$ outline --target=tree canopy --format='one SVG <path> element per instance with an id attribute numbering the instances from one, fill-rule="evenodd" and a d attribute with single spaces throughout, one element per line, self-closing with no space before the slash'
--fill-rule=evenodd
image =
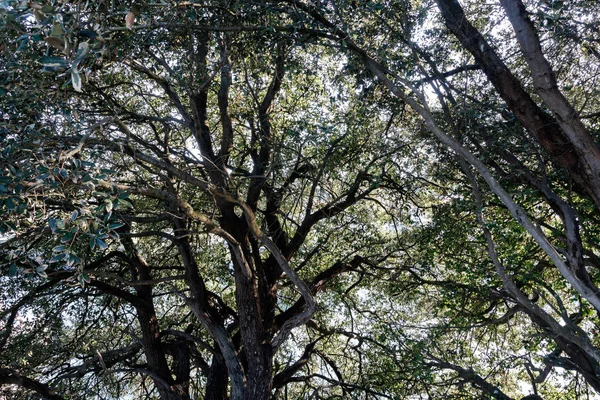
<path id="1" fill-rule="evenodd" d="M 1 0 L 0 17 L 0 397 L 15 399 L 336 399 L 592 399 L 600 394 L 600 147 L 600 4 L 593 0 L 433 0 L 125 1 Z"/>

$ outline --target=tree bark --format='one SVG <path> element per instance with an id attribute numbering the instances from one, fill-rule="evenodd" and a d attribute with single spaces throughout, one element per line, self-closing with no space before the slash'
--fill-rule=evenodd
<path id="1" fill-rule="evenodd" d="M 140 301 L 135 303 L 135 306 L 142 333 L 142 343 L 148 364 L 149 368 L 153 373 L 152 378 L 159 393 L 161 400 L 185 400 L 189 399 L 189 392 L 186 390 L 189 386 L 189 381 L 177 384 L 174 380 L 170 371 L 166 356 L 161 340 L 160 329 L 153 302 L 152 285 L 136 285 L 135 288 L 137 296 Z M 146 281 L 151 280 L 151 275 L 150 268 L 145 261 L 139 254 L 130 238 L 122 238 L 123 242 L 131 258 L 131 269 L 134 280 Z"/>
<path id="2" fill-rule="evenodd" d="M 0 368 L 0 386 L 7 384 L 10 385 L 16 385 L 35 392 L 47 400 L 64 400 L 65 398 L 57 393 L 48 385 L 33 379 L 23 376 L 15 370 L 8 368 Z"/>
<path id="3" fill-rule="evenodd" d="M 472 54 L 490 81 L 524 128 L 535 137 L 541 146 L 545 149 L 556 164 L 566 169 L 574 179 L 592 198 L 598 209 L 600 209 L 600 153 L 582 125 L 575 129 L 576 120 L 574 111 L 569 109 L 559 97 L 552 73 L 540 58 L 541 53 L 530 43 L 532 38 L 531 33 L 522 31 L 517 36 L 527 36 L 529 40 L 525 47 L 526 52 L 531 60 L 532 71 L 537 82 L 536 89 L 543 89 L 538 93 L 556 107 L 555 115 L 560 118 L 558 122 L 550 115 L 541 110 L 504 63 L 476 28 L 470 24 L 462 8 L 457 0 L 436 0 L 447 27 L 458 39 L 464 48 Z M 527 24 L 519 24 L 519 29 Z M 505 0 L 503 4 L 513 3 Z"/>
<path id="4" fill-rule="evenodd" d="M 513 27 L 522 52 L 532 74 L 535 89 L 544 102 L 553 113 L 562 130 L 566 135 L 580 159 L 580 163 L 584 170 L 584 174 L 592 185 L 589 189 L 598 207 L 600 195 L 600 151 L 592 137 L 579 118 L 577 112 L 564 96 L 558 87 L 555 74 L 543 53 L 538 35 L 533 23 L 528 16 L 524 4 L 519 0 L 500 0 Z"/>
<path id="5" fill-rule="evenodd" d="M 227 394 L 228 384 L 227 374 L 228 374 L 226 365 L 223 357 L 219 354 L 214 354 L 207 379 L 207 383 L 205 391 L 205 400 L 227 400 L 228 398 Z"/>

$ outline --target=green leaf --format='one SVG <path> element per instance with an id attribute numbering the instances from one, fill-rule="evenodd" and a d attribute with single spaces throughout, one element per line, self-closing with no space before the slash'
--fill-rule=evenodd
<path id="1" fill-rule="evenodd" d="M 6 198 L 5 204 L 9 212 L 13 212 L 15 209 L 17 204 L 16 203 L 14 198 L 8 198 L 7 200 Z"/>
<path id="2" fill-rule="evenodd" d="M 68 254 L 66 253 L 60 253 L 54 256 L 50 259 L 50 263 L 55 263 L 64 260 L 68 257 Z"/>
<path id="3" fill-rule="evenodd" d="M 20 215 L 24 214 L 27 208 L 27 203 L 23 202 L 18 205 L 17 210 L 16 210 L 18 215 Z"/>
<path id="4" fill-rule="evenodd" d="M 74 237 L 76 232 L 70 231 L 63 235 L 63 236 L 61 239 L 61 243 L 63 243 L 70 242 Z"/>
<path id="5" fill-rule="evenodd" d="M 57 228 L 56 221 L 54 218 L 50 218 L 48 221 L 49 226 L 53 233 L 54 232 L 55 232 Z"/>
<path id="6" fill-rule="evenodd" d="M 94 178 L 88 173 L 86 173 L 82 179 L 82 182 L 89 182 L 94 180 Z"/>
<path id="7" fill-rule="evenodd" d="M 81 30 L 77 32 L 78 37 L 79 36 L 82 36 L 87 38 L 90 39 L 94 39 L 98 37 L 99 36 L 97 32 L 90 30 Z"/>
<path id="8" fill-rule="evenodd" d="M 8 274 L 9 277 L 13 277 L 17 275 L 18 269 L 17 265 L 14 263 L 13 262 L 10 266 Z"/>
<path id="9" fill-rule="evenodd" d="M 120 210 L 131 209 L 133 208 L 133 206 L 129 201 L 125 200 L 119 200 L 119 208 Z"/>
<path id="10" fill-rule="evenodd" d="M 78 92 L 82 92 L 82 87 L 81 78 L 79 72 L 72 70 L 71 73 L 71 82 L 74 90 Z"/>
<path id="11" fill-rule="evenodd" d="M 68 248 L 68 246 L 64 245 L 60 245 L 55 247 L 51 250 L 55 253 L 58 253 L 66 251 Z"/>
<path id="12" fill-rule="evenodd" d="M 89 275 L 83 272 L 79 274 L 77 278 L 79 283 L 83 286 L 86 282 L 87 283 L 91 282 L 91 279 Z"/>
<path id="13" fill-rule="evenodd" d="M 64 35 L 65 32 L 64 29 L 60 23 L 56 22 L 55 22 L 52 29 L 51 36 L 56 37 L 63 35 Z"/>
<path id="14" fill-rule="evenodd" d="M 61 57 L 57 57 L 45 56 L 40 59 L 40 63 L 45 67 L 52 68 L 65 69 L 69 68 L 69 64 L 67 60 L 65 58 Z"/>
<path id="15" fill-rule="evenodd" d="M 70 267 L 75 265 L 79 265 L 81 262 L 81 261 L 77 256 L 73 254 L 69 254 L 66 263 L 66 265 Z"/>
<path id="16" fill-rule="evenodd" d="M 89 45 L 87 42 L 83 42 L 79 44 L 77 55 L 73 61 L 71 67 L 74 71 L 79 72 L 78 67 L 81 62 L 86 58 L 89 52 Z"/>
<path id="17" fill-rule="evenodd" d="M 109 229 L 114 230 L 124 226 L 126 224 L 119 222 L 117 223 L 112 223 L 108 225 Z"/>
<path id="18" fill-rule="evenodd" d="M 106 242 L 103 240 L 99 238 L 96 238 L 96 243 L 100 249 L 104 250 L 105 249 L 108 247 Z"/>

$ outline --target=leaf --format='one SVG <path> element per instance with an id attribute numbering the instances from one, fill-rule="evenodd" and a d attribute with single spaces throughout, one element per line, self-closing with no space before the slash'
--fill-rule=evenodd
<path id="1" fill-rule="evenodd" d="M 76 210 L 72 213 L 71 217 L 71 221 L 75 221 L 79 215 L 79 211 L 77 210 Z"/>
<path id="2" fill-rule="evenodd" d="M 64 51 L 65 49 L 65 45 L 64 40 L 56 37 L 50 36 L 48 36 L 43 39 L 49 44 L 59 50 Z"/>
<path id="3" fill-rule="evenodd" d="M 119 203 L 119 207 L 121 210 L 126 209 L 133 209 L 133 205 L 129 201 L 125 200 L 120 200 Z"/>
<path id="4" fill-rule="evenodd" d="M 72 70 L 71 73 L 71 82 L 73 87 L 75 91 L 80 92 L 82 92 L 82 87 L 81 78 L 79 72 Z"/>
<path id="5" fill-rule="evenodd" d="M 16 264 L 14 263 L 13 262 L 10 266 L 8 275 L 10 276 L 8 277 L 13 277 L 17 275 L 18 269 Z"/>
<path id="6" fill-rule="evenodd" d="M 111 212 L 113 209 L 113 204 L 111 200 L 109 199 L 104 200 L 105 206 L 107 212 Z"/>
<path id="7" fill-rule="evenodd" d="M 63 260 L 67 258 L 68 257 L 67 253 L 60 253 L 54 256 L 50 259 L 50 263 L 55 263 Z"/>
<path id="8" fill-rule="evenodd" d="M 74 238 L 75 232 L 71 231 L 63 235 L 63 236 L 61 239 L 61 243 L 65 243 L 70 241 Z"/>
<path id="9" fill-rule="evenodd" d="M 54 232 L 55 232 L 57 227 L 56 224 L 56 220 L 54 218 L 50 218 L 48 221 L 49 226 L 53 233 Z"/>
<path id="10" fill-rule="evenodd" d="M 56 253 L 63 252 L 68 249 L 68 246 L 64 245 L 61 245 L 54 247 L 52 251 Z"/>
<path id="11" fill-rule="evenodd" d="M 86 173 L 82 179 L 82 182 L 90 182 L 94 180 L 94 178 L 88 173 Z"/>
<path id="12" fill-rule="evenodd" d="M 5 200 L 5 204 L 9 212 L 11 212 L 15 210 L 17 204 L 15 203 L 15 199 L 13 198 L 9 198 Z"/>
<path id="13" fill-rule="evenodd" d="M 51 36 L 58 37 L 62 35 L 64 35 L 65 32 L 63 27 L 62 26 L 59 22 L 55 22 L 52 29 Z"/>
<path id="14" fill-rule="evenodd" d="M 53 13 L 55 10 L 55 8 L 51 5 L 46 4 L 48 5 L 42 5 L 41 10 L 42 12 L 48 14 Z"/>
<path id="15" fill-rule="evenodd" d="M 61 72 L 64 71 L 65 68 L 61 67 L 51 67 L 45 66 L 42 68 L 42 72 L 47 73 Z M 67 82 L 68 84 L 68 81 Z M 66 84 L 65 85 L 66 87 Z"/>
<path id="16" fill-rule="evenodd" d="M 46 56 L 41 58 L 39 62 L 45 67 L 50 68 L 62 69 L 66 69 L 70 66 L 66 59 L 61 57 L 56 57 Z"/>
<path id="17" fill-rule="evenodd" d="M 17 52 L 20 51 L 24 50 L 27 46 L 29 41 L 29 37 L 27 35 L 23 35 L 17 39 L 17 41 L 19 44 L 18 49 L 17 47 Z"/>
<path id="18" fill-rule="evenodd" d="M 17 214 L 21 215 L 24 214 L 27 208 L 27 203 L 20 203 L 18 207 L 17 208 Z"/>
<path id="19" fill-rule="evenodd" d="M 98 247 L 103 250 L 107 248 L 108 247 L 107 243 L 103 240 L 99 238 L 95 238 L 97 239 L 95 240 Z"/>
<path id="20" fill-rule="evenodd" d="M 90 39 L 95 39 L 99 36 L 97 32 L 90 30 L 81 30 L 77 32 L 78 37 L 79 36 L 82 36 L 87 38 Z"/>
<path id="21" fill-rule="evenodd" d="M 69 254 L 67 259 L 66 264 L 67 266 L 71 267 L 75 265 L 79 265 L 81 261 L 77 256 L 73 254 Z"/>
<path id="22" fill-rule="evenodd" d="M 82 280 L 86 283 L 92 282 L 91 281 L 91 279 L 89 275 L 85 273 L 81 273 L 81 275 L 80 276 Z"/>
<path id="23" fill-rule="evenodd" d="M 112 223 L 108 225 L 109 229 L 114 230 L 124 226 L 125 224 L 120 222 L 118 223 Z"/>
<path id="24" fill-rule="evenodd" d="M 38 9 L 34 9 L 33 12 L 33 14 L 36 20 L 36 22 L 41 23 L 46 17 L 46 16 L 42 11 Z"/>
<path id="25" fill-rule="evenodd" d="M 125 19 L 126 27 L 131 30 L 133 30 L 134 23 L 136 18 L 135 14 L 131 11 L 126 15 Z"/>
<path id="26" fill-rule="evenodd" d="M 77 54 L 71 65 L 72 69 L 78 72 L 78 67 L 81 62 L 86 58 L 89 53 L 89 46 L 88 42 L 81 42 L 79 45 Z"/>

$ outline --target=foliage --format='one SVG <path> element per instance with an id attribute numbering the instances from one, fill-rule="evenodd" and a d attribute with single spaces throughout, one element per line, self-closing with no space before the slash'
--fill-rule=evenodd
<path id="1" fill-rule="evenodd" d="M 89 2 L 0 0 L 0 398 L 158 398 L 163 399 L 378 398 L 511 399 L 533 395 L 548 399 L 580 398 L 600 392 L 598 208 L 600 204 L 597 74 L 599 5 L 589 1 L 455 1 L 333 1 Z"/>

